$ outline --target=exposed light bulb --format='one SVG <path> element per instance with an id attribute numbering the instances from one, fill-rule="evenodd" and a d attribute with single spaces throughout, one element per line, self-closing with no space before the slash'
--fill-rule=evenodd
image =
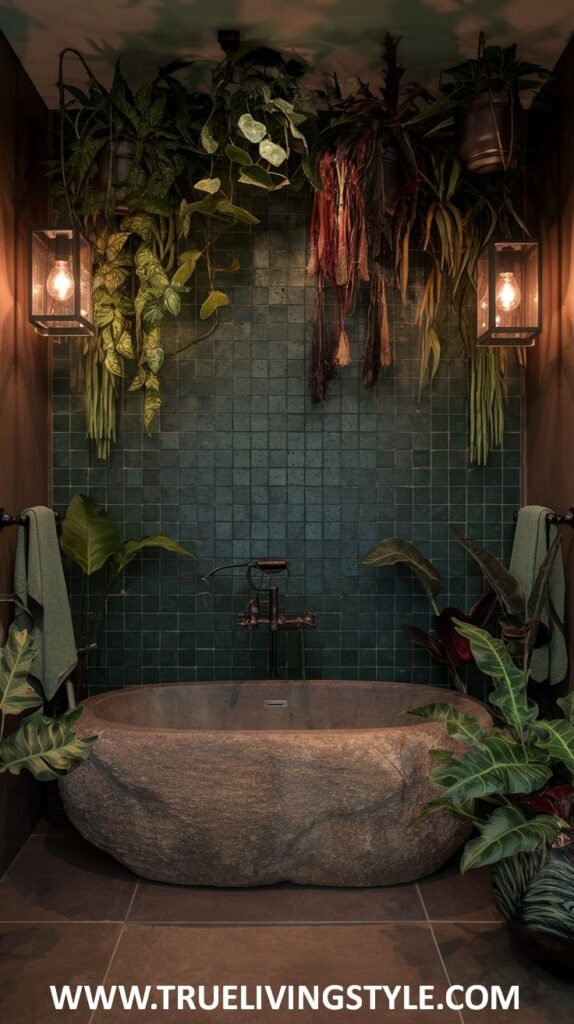
<path id="1" fill-rule="evenodd" d="M 71 266 L 68 260 L 60 260 L 56 259 L 47 280 L 46 285 L 48 293 L 56 300 L 60 302 L 64 302 L 70 298 L 74 291 L 74 278 Z"/>
<path id="2" fill-rule="evenodd" d="M 517 282 L 515 276 L 512 272 L 501 272 L 498 276 L 498 281 L 495 294 L 496 306 L 501 312 L 510 312 L 516 309 L 519 305 L 521 301 L 521 293 Z"/>

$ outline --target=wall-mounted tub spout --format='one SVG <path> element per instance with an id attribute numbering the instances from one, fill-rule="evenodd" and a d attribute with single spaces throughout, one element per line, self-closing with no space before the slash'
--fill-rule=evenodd
<path id="1" fill-rule="evenodd" d="M 239 616 L 238 626 L 251 632 L 261 627 L 267 627 L 269 640 L 269 679 L 278 679 L 277 646 L 277 632 L 298 630 L 301 635 L 304 630 L 316 628 L 316 618 L 313 613 L 306 611 L 295 614 L 280 613 L 279 608 L 279 591 L 276 585 L 263 585 L 262 581 L 256 584 L 251 573 L 255 570 L 260 571 L 264 577 L 288 571 L 288 560 L 266 558 L 240 563 L 230 563 L 214 568 L 203 577 L 204 580 L 226 569 L 245 568 L 250 588 L 256 593 L 249 598 L 246 611 Z M 260 596 L 263 592 L 267 594 L 267 613 L 261 615 Z"/>

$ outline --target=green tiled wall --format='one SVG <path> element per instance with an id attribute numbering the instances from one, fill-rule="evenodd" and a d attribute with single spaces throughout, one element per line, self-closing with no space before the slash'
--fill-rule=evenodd
<path id="1" fill-rule="evenodd" d="M 111 599 L 91 685 L 113 687 L 152 681 L 265 678 L 267 637 L 263 631 L 247 634 L 235 626 L 236 614 L 245 608 L 247 590 L 242 572 L 201 582 L 201 574 L 218 564 L 270 555 L 289 558 L 291 571 L 280 583 L 284 605 L 291 611 L 309 610 L 318 614 L 318 631 L 305 634 L 308 677 L 387 679 L 442 682 L 445 676 L 401 634 L 401 623 L 429 624 L 428 604 L 405 571 L 362 568 L 358 559 L 378 540 L 393 533 L 417 542 L 447 580 L 442 602 L 467 608 L 482 588 L 475 570 L 448 536 L 451 523 L 499 555 L 508 554 L 519 497 L 519 391 L 517 374 L 511 378 L 504 451 L 494 452 L 486 469 L 468 468 L 464 361 L 454 316 L 444 329 L 448 340 L 433 388 L 418 401 L 417 333 L 413 306 L 391 305 L 394 365 L 374 391 L 366 392 L 360 381 L 360 340 L 365 335 L 366 307 L 359 308 L 349 324 L 353 362 L 333 386 L 329 400 L 322 407 L 310 404 L 307 376 L 313 285 L 305 276 L 308 202 L 299 197 L 280 195 L 258 203 L 263 225 L 235 233 L 232 248 L 243 268 L 231 278 L 231 304 L 216 335 L 166 362 L 162 374 L 165 404 L 151 439 L 142 431 L 139 400 L 130 395 L 123 400 L 120 440 L 108 465 L 98 463 L 85 442 L 80 358 L 76 341 L 56 346 L 54 369 L 54 504 L 62 509 L 76 491 L 89 493 L 119 516 L 129 537 L 164 530 L 195 550 L 198 562 L 150 552 L 129 569 L 122 592 Z M 295 633 L 280 636 L 281 672 L 298 676 L 300 660 Z M 168 348 L 186 343 L 196 324 L 182 321 L 164 333 Z M 73 597 L 77 605 L 78 579 L 72 577 Z"/>

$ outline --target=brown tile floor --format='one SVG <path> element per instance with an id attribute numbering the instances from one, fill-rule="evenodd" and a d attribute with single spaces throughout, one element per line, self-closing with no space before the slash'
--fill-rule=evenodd
<path id="1" fill-rule="evenodd" d="M 461 879 L 454 863 L 418 885 L 366 890 L 302 888 L 285 885 L 247 890 L 196 889 L 166 886 L 138 879 L 107 856 L 89 846 L 76 833 L 43 825 L 32 836 L 0 883 L 0 1020 L 16 1024 L 47 1024 L 56 1019 L 64 1024 L 119 1024 L 194 1020 L 197 1014 L 132 1009 L 53 1011 L 48 986 L 88 984 L 124 985 L 193 984 L 196 978 L 208 984 L 403 984 L 436 986 L 437 1001 L 448 984 L 520 986 L 520 1012 L 496 1010 L 455 1012 L 442 1008 L 419 1014 L 401 1008 L 392 1013 L 356 1012 L 221 1012 L 197 1013 L 198 1024 L 227 1024 L 231 1018 L 241 1024 L 301 1022 L 308 1024 L 393 1020 L 395 1024 L 410 1024 L 419 1016 L 433 1024 L 505 1024 L 514 1017 L 524 1024 L 571 1024 L 574 1019 L 574 988 L 551 978 L 511 949 L 507 932 L 492 903 L 488 876 L 477 872 Z"/>

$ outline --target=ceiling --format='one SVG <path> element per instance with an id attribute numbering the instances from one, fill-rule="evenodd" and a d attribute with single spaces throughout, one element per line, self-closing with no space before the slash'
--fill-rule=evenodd
<path id="1" fill-rule="evenodd" d="M 177 56 L 218 56 L 217 28 L 241 28 L 243 38 L 296 50 L 328 70 L 336 68 L 342 80 L 356 73 L 368 78 L 377 66 L 378 42 L 386 30 L 402 36 L 401 57 L 407 68 L 406 78 L 432 86 L 440 69 L 475 52 L 478 31 L 484 30 L 490 43 L 519 42 L 520 56 L 552 67 L 574 28 L 573 0 L 361 0 L 132 0 L 0 0 L 0 26 L 49 106 L 57 103 L 58 54 L 66 45 L 79 49 L 88 59 L 100 79 L 109 81 L 109 68 L 120 53 L 126 54 L 125 68 L 134 79 Z M 79 65 L 71 58 L 66 69 L 66 80 L 80 84 L 84 79 Z"/>

